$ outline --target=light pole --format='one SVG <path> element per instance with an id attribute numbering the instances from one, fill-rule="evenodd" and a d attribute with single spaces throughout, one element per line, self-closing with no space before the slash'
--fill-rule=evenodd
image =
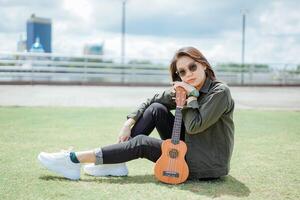
<path id="1" fill-rule="evenodd" d="M 241 13 L 242 11 L 242 45 L 241 62 L 241 85 L 244 85 L 244 68 L 245 52 L 245 36 L 246 20 L 246 10 L 242 10 Z"/>
<path id="2" fill-rule="evenodd" d="M 126 1 L 128 0 L 122 0 L 122 29 L 121 46 L 121 56 L 122 72 L 122 83 L 124 83 L 124 78 L 125 72 L 124 74 L 125 70 L 124 68 L 125 58 L 125 34 L 126 28 L 125 30 L 126 22 Z"/>

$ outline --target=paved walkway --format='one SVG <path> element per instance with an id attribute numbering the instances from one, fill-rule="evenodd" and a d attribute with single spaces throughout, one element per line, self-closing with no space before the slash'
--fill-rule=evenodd
<path id="1" fill-rule="evenodd" d="M 157 92 L 163 91 L 165 87 L 126 87 L 104 86 L 51 86 L 37 85 L 33 86 L 29 85 L 0 85 L 0 106 L 67 106 L 78 107 L 110 107 L 114 106 L 123 107 L 135 107 L 148 98 L 153 96 Z M 236 104 L 236 108 L 243 109 L 257 109 L 296 110 L 300 111 L 300 87 L 231 87 L 231 92 Z"/>

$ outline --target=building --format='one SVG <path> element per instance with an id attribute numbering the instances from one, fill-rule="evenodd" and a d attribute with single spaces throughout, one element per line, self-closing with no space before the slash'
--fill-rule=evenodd
<path id="1" fill-rule="evenodd" d="M 51 25 L 52 27 L 52 23 L 50 19 L 37 17 L 33 14 L 32 14 L 30 18 L 27 21 L 27 51 L 30 51 L 31 48 L 37 40 L 37 38 L 39 38 L 39 42 L 42 46 L 45 52 L 49 52 L 48 53 L 52 52 L 51 44 L 52 38 L 51 39 L 52 30 Z"/>
<path id="2" fill-rule="evenodd" d="M 17 51 L 20 52 L 26 52 L 27 50 L 26 40 L 23 39 L 22 35 L 20 35 L 20 38 L 18 42 L 17 43 Z"/>
<path id="3" fill-rule="evenodd" d="M 104 44 L 103 43 L 101 44 L 97 44 L 85 45 L 84 48 L 84 55 L 103 55 L 103 48 Z"/>

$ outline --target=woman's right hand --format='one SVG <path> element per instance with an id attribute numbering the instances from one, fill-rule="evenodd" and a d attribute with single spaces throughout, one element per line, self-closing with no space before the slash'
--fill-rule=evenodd
<path id="1" fill-rule="evenodd" d="M 118 141 L 119 143 L 122 142 L 126 141 L 130 139 L 131 131 L 131 127 L 135 124 L 135 120 L 132 118 L 130 118 L 126 121 L 125 122 L 119 133 Z"/>
<path id="2" fill-rule="evenodd" d="M 121 128 L 118 139 L 118 143 L 124 142 L 128 140 L 129 140 L 131 134 L 131 130 L 130 126 L 125 125 Z"/>

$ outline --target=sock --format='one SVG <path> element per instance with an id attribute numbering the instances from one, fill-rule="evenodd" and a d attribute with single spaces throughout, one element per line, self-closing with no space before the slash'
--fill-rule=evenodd
<path id="1" fill-rule="evenodd" d="M 70 152 L 70 158 L 73 163 L 80 163 L 75 153 L 76 152 Z"/>
<path id="2" fill-rule="evenodd" d="M 95 156 L 96 156 L 96 160 L 95 165 L 98 165 L 103 164 L 103 156 L 102 149 L 100 148 L 98 148 L 94 150 Z"/>

